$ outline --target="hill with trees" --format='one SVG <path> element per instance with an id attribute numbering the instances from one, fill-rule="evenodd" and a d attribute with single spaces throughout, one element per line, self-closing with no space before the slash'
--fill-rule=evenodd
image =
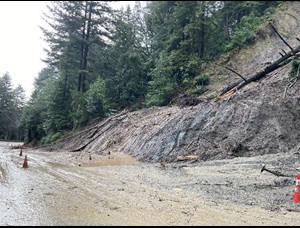
<path id="1" fill-rule="evenodd" d="M 48 3 L 48 11 L 43 15 L 48 27 L 41 28 L 49 47 L 45 61 L 48 65 L 35 79 L 34 90 L 28 102 L 20 106 L 22 115 L 13 121 L 16 126 L 12 129 L 3 116 L 3 139 L 20 139 L 31 145 L 43 145 L 55 141 L 94 123 L 106 120 L 110 116 L 125 110 L 134 111 L 156 107 L 163 107 L 174 105 L 199 104 L 198 98 L 211 94 L 216 98 L 225 82 L 220 74 L 216 74 L 210 70 L 216 71 L 228 60 L 230 69 L 243 70 L 235 67 L 235 53 L 243 47 L 254 44 L 260 33 L 264 31 L 276 9 L 286 6 L 290 2 L 276 1 L 156 1 L 137 2 L 133 8 L 114 10 L 106 1 L 56 1 Z M 218 65 L 208 68 L 217 59 L 223 59 Z M 11 116 L 8 109 L 2 109 L 6 116 Z M 230 76 L 230 72 L 223 67 L 223 72 Z M 8 134 L 8 128 L 15 133 Z"/>

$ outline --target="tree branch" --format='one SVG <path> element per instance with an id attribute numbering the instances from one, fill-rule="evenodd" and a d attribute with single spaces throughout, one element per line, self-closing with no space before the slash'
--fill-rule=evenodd
<path id="1" fill-rule="evenodd" d="M 248 80 L 243 77 L 243 76 L 232 69 L 228 67 L 224 66 L 225 68 L 231 71 L 236 74 L 240 77 L 245 81 L 246 81 Z"/>
<path id="2" fill-rule="evenodd" d="M 292 47 L 288 44 L 278 32 L 273 25 L 269 22 L 269 24 L 275 32 L 284 43 L 290 48 L 293 53 L 294 53 L 294 51 Z"/>

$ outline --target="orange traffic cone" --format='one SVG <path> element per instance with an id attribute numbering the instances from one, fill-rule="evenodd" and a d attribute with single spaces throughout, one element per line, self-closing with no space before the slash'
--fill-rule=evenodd
<path id="1" fill-rule="evenodd" d="M 21 148 L 19 156 L 22 156 L 22 150 Z"/>
<path id="2" fill-rule="evenodd" d="M 293 200 L 295 203 L 300 201 L 300 174 L 298 174 L 296 179 L 296 183 L 295 187 L 294 196 Z"/>
<path id="3" fill-rule="evenodd" d="M 25 155 L 25 158 L 23 164 L 23 168 L 28 168 L 27 157 L 27 155 Z"/>

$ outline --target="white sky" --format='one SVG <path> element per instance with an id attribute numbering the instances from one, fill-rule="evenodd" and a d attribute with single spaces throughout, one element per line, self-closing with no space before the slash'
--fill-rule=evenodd
<path id="1" fill-rule="evenodd" d="M 0 44 L 0 77 L 6 72 L 10 74 L 14 88 L 19 84 L 25 89 L 26 97 L 29 98 L 33 89 L 34 78 L 38 76 L 38 74 L 46 65 L 41 60 L 46 56 L 43 50 L 46 46 L 46 45 L 42 39 L 43 35 L 39 27 L 44 25 L 42 18 L 42 11 L 46 10 L 47 1 L 0 1 L 0 27 L 1 31 Z M 128 4 L 134 6 L 134 1 L 123 1 L 118 3 L 124 6 Z"/>

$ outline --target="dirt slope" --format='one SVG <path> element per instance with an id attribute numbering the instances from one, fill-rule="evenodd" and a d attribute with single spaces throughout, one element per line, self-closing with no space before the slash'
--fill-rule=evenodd
<path id="1" fill-rule="evenodd" d="M 212 64 L 207 70 L 210 74 L 213 81 L 208 92 L 199 99 L 199 104 L 194 106 L 183 106 L 155 107 L 134 112 L 122 112 L 108 118 L 70 137 L 38 150 L 24 148 L 24 154 L 28 155 L 29 168 L 22 169 L 23 156 L 19 156 L 19 150 L 9 149 L 8 145 L 0 145 L 0 190 L 5 196 L 0 202 L 0 225 L 224 225 L 271 225 L 299 225 L 299 204 L 293 202 L 296 174 L 300 172 L 300 92 L 300 79 L 286 91 L 290 65 L 281 68 L 259 81 L 249 84 L 225 100 L 215 99 L 223 87 L 236 80 L 236 76 L 222 68 Z M 226 65 L 247 76 L 261 69 L 261 63 L 277 60 L 280 49 L 289 51 L 285 44 L 267 27 L 259 32 L 256 43 L 227 56 L 227 63 L 224 56 L 216 60 L 219 65 Z M 273 22 L 277 29 L 292 46 L 298 45 L 297 37 L 300 30 L 300 2 L 289 2 L 276 13 Z M 177 159 L 184 155 L 198 156 L 198 161 L 182 162 Z M 265 171 L 261 172 L 262 166 L 285 175 L 277 176 Z M 164 166 L 159 162 L 163 159 L 167 160 Z"/>
<path id="2" fill-rule="evenodd" d="M 228 98 L 221 100 L 216 99 L 219 92 L 229 83 L 236 80 L 237 76 L 222 67 L 212 64 L 207 69 L 213 81 L 208 92 L 201 97 L 198 105 L 185 107 L 174 105 L 167 107 L 155 107 L 134 112 L 123 112 L 110 117 L 73 136 L 51 145 L 46 149 L 53 150 L 83 151 L 87 153 L 102 154 L 112 154 L 116 152 L 121 152 L 131 155 L 139 161 L 156 162 L 163 160 L 169 162 L 176 161 L 179 156 L 186 155 L 195 155 L 199 157 L 198 161 L 201 161 L 268 154 L 285 153 L 292 150 L 297 151 L 299 147 L 300 135 L 300 92 L 300 79 L 284 94 L 288 81 L 288 73 L 291 68 L 291 63 L 271 73 L 259 81 L 251 83 Z M 280 50 L 291 51 L 275 33 L 271 27 L 267 25 L 258 32 L 256 42 L 232 53 L 228 56 L 225 64 L 223 56 L 216 60 L 219 65 L 227 66 L 248 77 L 263 68 L 264 63 L 274 61 L 280 57 Z M 296 39 L 300 31 L 300 2 L 290 2 L 279 9 L 272 21 L 277 30 L 292 47 L 300 44 Z"/>

